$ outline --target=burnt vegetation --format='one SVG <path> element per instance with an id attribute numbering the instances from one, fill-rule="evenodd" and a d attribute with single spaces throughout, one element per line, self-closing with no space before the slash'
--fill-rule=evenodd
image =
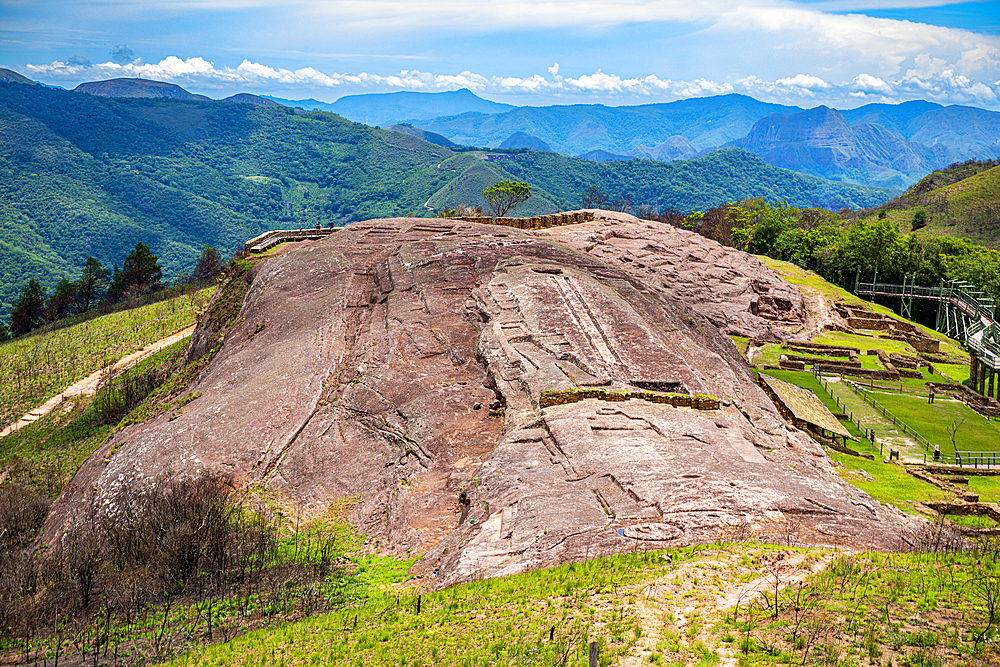
<path id="1" fill-rule="evenodd" d="M 49 499 L 17 485 L 4 485 L 0 497 L 0 648 L 17 652 L 27 661 L 73 656 L 75 662 L 136 664 L 163 659 L 198 642 L 226 640 L 244 629 L 295 618 L 340 605 L 350 586 L 347 558 L 342 557 L 352 538 L 344 523 L 332 514 L 311 523 L 287 519 L 271 502 L 236 490 L 226 478 L 162 479 L 121 487 L 108 504 L 95 502 L 72 518 L 72 526 L 46 548 L 35 542 L 49 509 Z"/>

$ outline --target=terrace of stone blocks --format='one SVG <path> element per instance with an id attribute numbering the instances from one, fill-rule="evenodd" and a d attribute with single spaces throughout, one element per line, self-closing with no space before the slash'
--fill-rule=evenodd
<path id="1" fill-rule="evenodd" d="M 969 389 L 970 359 L 957 342 L 937 337 L 908 322 L 858 307 L 837 304 L 837 310 L 849 326 L 826 330 L 808 342 L 749 341 L 746 356 L 755 370 L 811 390 L 857 439 L 844 446 L 811 434 L 824 443 L 845 477 L 878 499 L 942 521 L 971 536 L 1000 534 L 1000 455 L 1000 402 Z M 894 474 L 910 479 L 909 483 L 891 483 Z"/>

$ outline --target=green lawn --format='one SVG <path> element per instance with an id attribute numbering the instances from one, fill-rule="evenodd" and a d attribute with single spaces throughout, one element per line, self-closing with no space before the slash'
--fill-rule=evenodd
<path id="1" fill-rule="evenodd" d="M 872 397 L 919 435 L 929 441 L 933 447 L 937 443 L 946 454 L 951 454 L 953 449 L 948 429 L 956 419 L 961 422 L 956 440 L 959 450 L 982 451 L 1000 451 L 1000 433 L 993 422 L 988 421 L 960 402 L 940 399 L 929 405 L 927 399 L 903 394 L 887 394 L 875 393 Z"/>
<path id="2" fill-rule="evenodd" d="M 844 479 L 880 502 L 892 504 L 904 511 L 916 514 L 912 501 L 950 500 L 950 494 L 909 474 L 901 465 L 879 461 L 873 461 L 828 450 L 829 457 L 844 467 L 837 469 Z M 871 479 L 867 477 L 859 471 L 864 471 Z"/>
<path id="3" fill-rule="evenodd" d="M 1000 476 L 989 476 L 969 475 L 969 490 L 979 494 L 981 502 L 989 502 L 1000 503 Z"/>

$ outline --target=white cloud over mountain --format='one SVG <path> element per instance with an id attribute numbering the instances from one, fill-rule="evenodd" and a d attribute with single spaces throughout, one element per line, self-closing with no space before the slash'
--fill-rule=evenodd
<path id="1" fill-rule="evenodd" d="M 969 0 L 655 0 L 417 0 L 33 0 L 0 0 L 5 16 L 0 43 L 29 45 L 14 53 L 41 54 L 63 34 L 65 52 L 21 61 L 14 69 L 47 83 L 73 85 L 84 80 L 136 77 L 170 81 L 203 93 L 263 92 L 289 97 L 337 97 L 344 94 L 396 90 L 432 91 L 465 88 L 522 104 L 593 100 L 614 104 L 738 92 L 769 100 L 805 105 L 824 103 L 842 107 L 867 101 L 896 102 L 914 98 L 998 108 L 1000 96 L 1000 35 L 915 20 L 935 8 Z M 864 14 L 908 9 L 906 20 Z M 105 46 L 95 46 L 100 31 L 118 25 Z M 142 38 L 117 38 L 130 30 Z M 417 68 L 392 70 L 413 61 Z M 398 62 L 386 69 L 387 58 Z"/>
<path id="2" fill-rule="evenodd" d="M 894 103 L 917 98 L 948 104 L 967 104 L 989 108 L 1000 108 L 1000 82 L 975 81 L 950 69 L 906 72 L 902 77 L 887 80 L 864 72 L 847 81 L 829 81 L 807 72 L 770 81 L 752 76 L 725 83 L 701 78 L 689 81 L 665 79 L 653 74 L 640 77 L 625 77 L 599 70 L 575 77 L 559 76 L 557 66 L 547 68 L 547 75 L 536 74 L 527 77 L 487 75 L 466 71 L 454 74 L 437 74 L 410 69 L 387 75 L 362 72 L 324 72 L 310 66 L 294 70 L 273 67 L 246 59 L 237 67 L 218 66 L 201 56 L 186 59 L 170 56 L 156 63 L 125 63 L 75 64 L 57 61 L 47 65 L 28 65 L 24 74 L 49 82 L 95 80 L 114 78 L 139 78 L 170 82 L 199 91 L 231 91 L 237 89 L 253 92 L 311 95 L 325 90 L 328 100 L 346 94 L 392 90 L 431 92 L 467 88 L 481 95 L 526 96 L 543 93 L 550 97 L 579 101 L 583 99 L 611 104 L 669 100 L 740 92 L 763 100 L 811 106 L 824 103 L 842 107 L 871 102 Z"/>

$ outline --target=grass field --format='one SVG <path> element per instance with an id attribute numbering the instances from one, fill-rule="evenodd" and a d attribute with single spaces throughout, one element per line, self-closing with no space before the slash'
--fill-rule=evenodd
<path id="1" fill-rule="evenodd" d="M 211 287 L 203 290 L 139 308 L 113 313 L 70 327 L 20 338 L 0 344 L 0 428 L 7 426 L 25 413 L 79 380 L 124 356 L 195 322 L 195 313 L 206 305 L 215 288 Z"/>
<path id="2" fill-rule="evenodd" d="M 833 451 L 828 451 L 829 456 L 842 467 L 838 469 L 842 477 L 848 482 L 869 494 L 874 499 L 884 503 L 890 503 L 909 513 L 917 513 L 912 503 L 918 501 L 950 500 L 952 495 L 909 474 L 901 465 L 870 460 L 843 454 Z"/>
<path id="3" fill-rule="evenodd" d="M 1000 503 L 1000 476 L 977 476 L 969 476 L 969 490 L 979 494 L 981 502 L 989 502 Z"/>
<path id="4" fill-rule="evenodd" d="M 87 458 L 104 443 L 114 430 L 116 423 L 105 423 L 98 416 L 91 399 L 76 399 L 67 402 L 65 408 L 55 410 L 43 418 L 0 439 L 0 469 L 6 471 L 6 480 L 33 489 L 46 496 L 55 497 Z M 152 355 L 134 366 L 132 373 L 154 368 L 173 368 L 182 360 L 187 348 L 188 340 L 182 340 Z"/>
<path id="5" fill-rule="evenodd" d="M 663 665 L 709 667 L 720 665 L 896 665 L 912 667 L 940 667 L 944 665 L 991 665 L 998 638 L 995 623 L 981 599 L 1000 586 L 1000 566 L 978 554 L 933 550 L 929 553 L 837 555 L 828 551 L 773 547 L 750 542 L 616 556 L 499 579 L 474 582 L 431 593 L 411 590 L 285 626 L 257 631 L 222 645 L 195 650 L 168 663 L 175 667 L 286 665 L 350 666 L 413 665 L 521 665 L 586 667 L 590 641 L 598 643 L 600 665 Z M 787 579 L 798 568 L 811 573 L 800 585 Z M 933 544 L 933 534 L 916 539 Z"/>
<path id="6" fill-rule="evenodd" d="M 929 404 L 926 398 L 888 393 L 873 393 L 872 397 L 914 431 L 934 445 L 938 445 L 945 454 L 952 454 L 953 448 L 948 429 L 956 421 L 961 422 L 955 441 L 959 450 L 980 451 L 1000 451 L 1000 432 L 996 427 L 996 422 L 989 421 L 960 402 L 938 398 L 933 404 Z"/>

